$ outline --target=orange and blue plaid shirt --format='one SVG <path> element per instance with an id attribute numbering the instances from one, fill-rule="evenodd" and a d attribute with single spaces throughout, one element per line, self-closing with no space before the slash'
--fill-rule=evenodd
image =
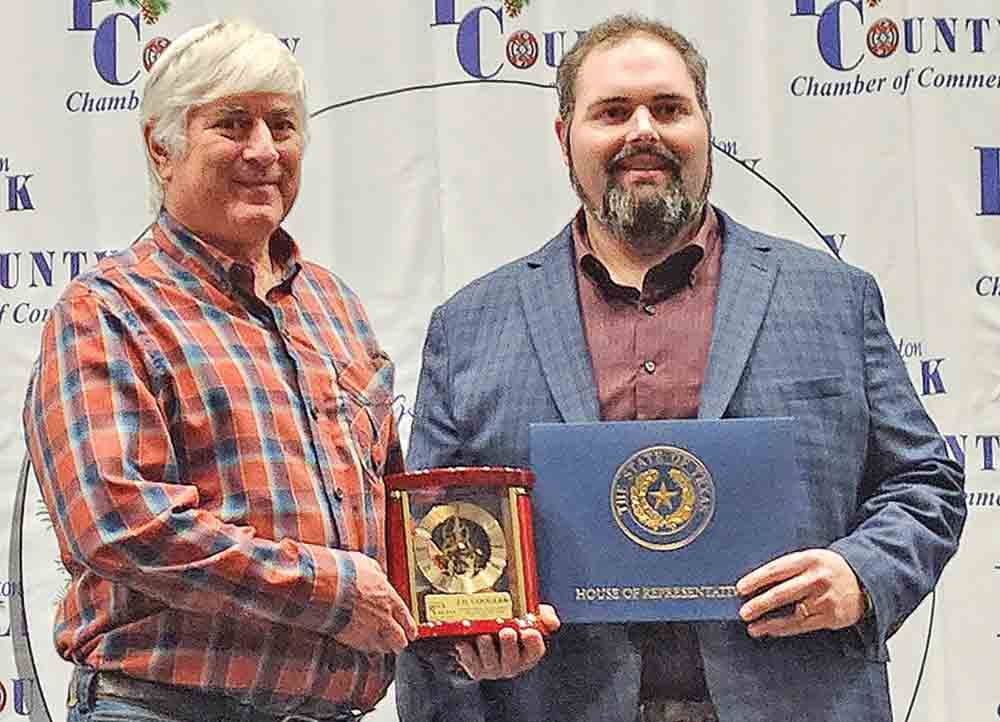
<path id="1" fill-rule="evenodd" d="M 347 706 L 369 710 L 383 695 L 393 673 L 393 657 L 349 649 L 332 638 L 350 622 L 356 593 L 354 557 L 361 552 L 385 564 L 383 474 L 403 470 L 392 406 L 393 365 L 379 347 L 358 298 L 334 274 L 300 259 L 296 243 L 280 228 L 270 239 L 271 258 L 283 269 L 282 281 L 261 300 L 254 293 L 253 272 L 194 237 L 164 211 L 150 236 L 73 281 L 50 313 L 23 415 L 29 450 L 72 582 L 57 612 L 54 634 L 59 654 L 73 662 L 138 678 L 228 694 L 265 712 L 322 715 Z"/>

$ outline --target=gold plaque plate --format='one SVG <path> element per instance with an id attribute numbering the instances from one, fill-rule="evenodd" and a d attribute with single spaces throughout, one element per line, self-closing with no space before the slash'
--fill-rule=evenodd
<path id="1" fill-rule="evenodd" d="M 435 622 L 453 622 L 467 620 L 506 619 L 514 616 L 511 595 L 506 592 L 488 592 L 475 594 L 428 594 L 425 598 L 427 620 Z"/>

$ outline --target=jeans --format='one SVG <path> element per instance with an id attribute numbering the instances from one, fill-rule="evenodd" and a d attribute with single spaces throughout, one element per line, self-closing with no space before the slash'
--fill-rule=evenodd
<path id="1" fill-rule="evenodd" d="M 84 711 L 85 705 L 77 705 L 69 710 L 66 722 L 187 722 L 177 718 L 165 715 L 135 702 L 113 699 L 95 699 L 91 708 Z"/>
<path id="2" fill-rule="evenodd" d="M 192 695 L 190 699 L 184 696 L 173 705 L 158 701 L 120 697 L 109 694 L 98 695 L 96 670 L 79 666 L 72 677 L 68 707 L 67 722 L 275 722 L 279 720 L 304 721 L 312 718 L 293 715 L 283 718 L 256 710 L 252 707 L 238 704 L 219 698 L 218 702 Z M 346 712 L 339 720 L 357 722 L 361 718 Z"/>

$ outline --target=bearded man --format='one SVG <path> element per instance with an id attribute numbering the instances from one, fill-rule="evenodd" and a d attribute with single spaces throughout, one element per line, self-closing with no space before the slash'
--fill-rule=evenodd
<path id="1" fill-rule="evenodd" d="M 418 645 L 403 653 L 397 673 L 397 702 L 403 722 L 562 721 L 609 720 L 759 722 L 885 722 L 891 719 L 886 676 L 886 640 L 929 591 L 956 548 L 965 516 L 962 469 L 948 459 L 941 438 L 921 406 L 885 325 L 880 293 L 872 276 L 815 250 L 749 230 L 709 203 L 711 160 L 705 60 L 686 38 L 663 24 L 633 16 L 616 16 L 593 27 L 562 60 L 557 77 L 560 108 L 554 127 L 582 209 L 545 247 L 470 284 L 433 312 L 426 341 L 408 461 L 410 468 L 485 464 L 527 466 L 529 422 L 796 416 L 795 445 L 809 506 L 804 524 L 815 547 L 778 558 L 738 581 L 742 620 L 722 623 L 562 626 L 537 667 L 508 680 L 518 658 L 486 636 L 456 645 L 457 666 Z M 786 605 L 796 609 L 792 614 L 768 614 Z"/>

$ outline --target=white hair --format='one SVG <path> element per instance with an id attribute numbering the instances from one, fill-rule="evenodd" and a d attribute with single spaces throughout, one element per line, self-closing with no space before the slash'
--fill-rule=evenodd
<path id="1" fill-rule="evenodd" d="M 292 96 L 304 141 L 308 141 L 308 122 L 304 73 L 299 63 L 285 45 L 273 35 L 242 21 L 216 21 L 190 30 L 172 42 L 154 64 L 145 84 L 140 110 L 140 120 L 142 132 L 150 125 L 152 141 L 166 149 L 171 158 L 182 156 L 186 151 L 188 114 L 195 108 L 231 95 L 255 92 L 271 92 Z M 144 144 L 147 158 L 150 206 L 155 213 L 163 203 L 163 184 L 148 146 Z"/>

